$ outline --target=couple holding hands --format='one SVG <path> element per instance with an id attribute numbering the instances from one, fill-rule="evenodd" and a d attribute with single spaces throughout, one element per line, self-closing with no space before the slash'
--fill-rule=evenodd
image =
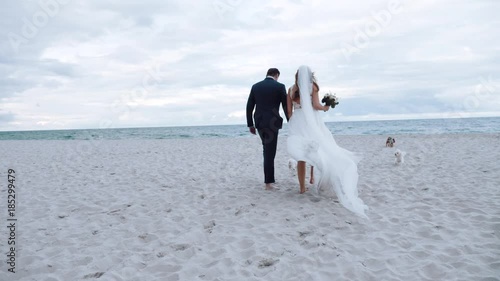
<path id="1" fill-rule="evenodd" d="M 297 172 L 300 189 L 300 193 L 306 192 L 305 181 L 306 163 L 310 164 L 316 171 L 316 192 L 329 192 L 331 196 L 335 193 L 341 204 L 354 213 L 363 216 L 367 207 L 358 196 L 357 184 L 358 180 L 357 164 L 361 158 L 352 152 L 338 146 L 333 136 L 322 120 L 321 112 L 330 110 L 330 106 L 321 104 L 319 96 L 319 86 L 309 66 L 300 66 L 295 75 L 295 83 L 287 92 L 285 86 L 277 81 L 280 75 L 279 69 L 273 68 L 269 69 L 264 80 L 253 85 L 248 100 L 246 110 L 247 124 L 251 133 L 259 135 L 262 141 L 264 158 L 264 179 L 267 189 L 272 189 L 275 181 L 274 174 L 274 162 L 278 139 L 278 131 L 282 128 L 283 120 L 279 113 L 280 103 L 285 113 L 289 128 L 289 135 L 287 141 L 287 151 L 293 159 L 297 161 Z"/>

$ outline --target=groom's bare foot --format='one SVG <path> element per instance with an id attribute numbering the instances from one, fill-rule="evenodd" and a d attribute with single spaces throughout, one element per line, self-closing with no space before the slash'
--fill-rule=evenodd
<path id="1" fill-rule="evenodd" d="M 274 188 L 272 184 L 271 183 L 267 183 L 265 186 L 265 189 L 268 190 L 274 190 Z"/>

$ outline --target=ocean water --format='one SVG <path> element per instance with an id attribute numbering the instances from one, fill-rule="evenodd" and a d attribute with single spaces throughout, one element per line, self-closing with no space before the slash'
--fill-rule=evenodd
<path id="1" fill-rule="evenodd" d="M 246 125 L 223 125 L 219 126 L 200 126 L 178 127 L 132 128 L 89 129 L 73 130 L 51 130 L 29 131 L 0 131 L 0 140 L 79 140 L 102 139 L 175 139 L 204 138 L 222 138 L 249 137 L 250 134 Z M 500 117 L 493 117 L 489 118 L 472 118 L 438 119 L 401 120 L 379 121 L 327 122 L 327 126 L 334 135 L 389 135 L 426 134 L 464 134 L 487 133 L 500 133 Z M 288 130 L 286 122 L 279 136 L 287 136 Z"/>

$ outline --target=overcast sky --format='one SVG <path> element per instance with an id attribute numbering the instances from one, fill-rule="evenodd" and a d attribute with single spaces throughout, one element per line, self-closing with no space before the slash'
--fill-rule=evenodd
<path id="1" fill-rule="evenodd" d="M 301 64 L 309 65 L 317 75 L 321 94 L 331 90 L 341 98 L 339 106 L 324 115 L 326 121 L 347 120 L 467 117 L 472 116 L 500 116 L 500 21 L 498 16 L 500 0 L 421 0 L 417 1 L 361 0 L 346 1 L 298 0 L 248 1 L 234 0 L 198 1 L 141 0 L 58 0 L 24 1 L 5 0 L 0 6 L 0 131 L 15 130 L 245 124 L 245 106 L 251 85 L 263 79 L 268 68 L 277 67 L 282 72 L 279 80 L 288 87 L 292 85 L 295 72 Z"/>

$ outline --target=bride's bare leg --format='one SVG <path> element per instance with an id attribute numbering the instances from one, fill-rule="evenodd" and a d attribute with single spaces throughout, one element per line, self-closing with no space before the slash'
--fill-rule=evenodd
<path id="1" fill-rule="evenodd" d="M 314 184 L 314 166 L 311 166 L 310 173 L 310 184 Z"/>
<path id="2" fill-rule="evenodd" d="M 300 192 L 301 194 L 305 192 L 306 192 L 305 182 L 306 170 L 306 163 L 303 161 L 298 161 L 297 166 L 297 174 L 300 188 Z"/>

